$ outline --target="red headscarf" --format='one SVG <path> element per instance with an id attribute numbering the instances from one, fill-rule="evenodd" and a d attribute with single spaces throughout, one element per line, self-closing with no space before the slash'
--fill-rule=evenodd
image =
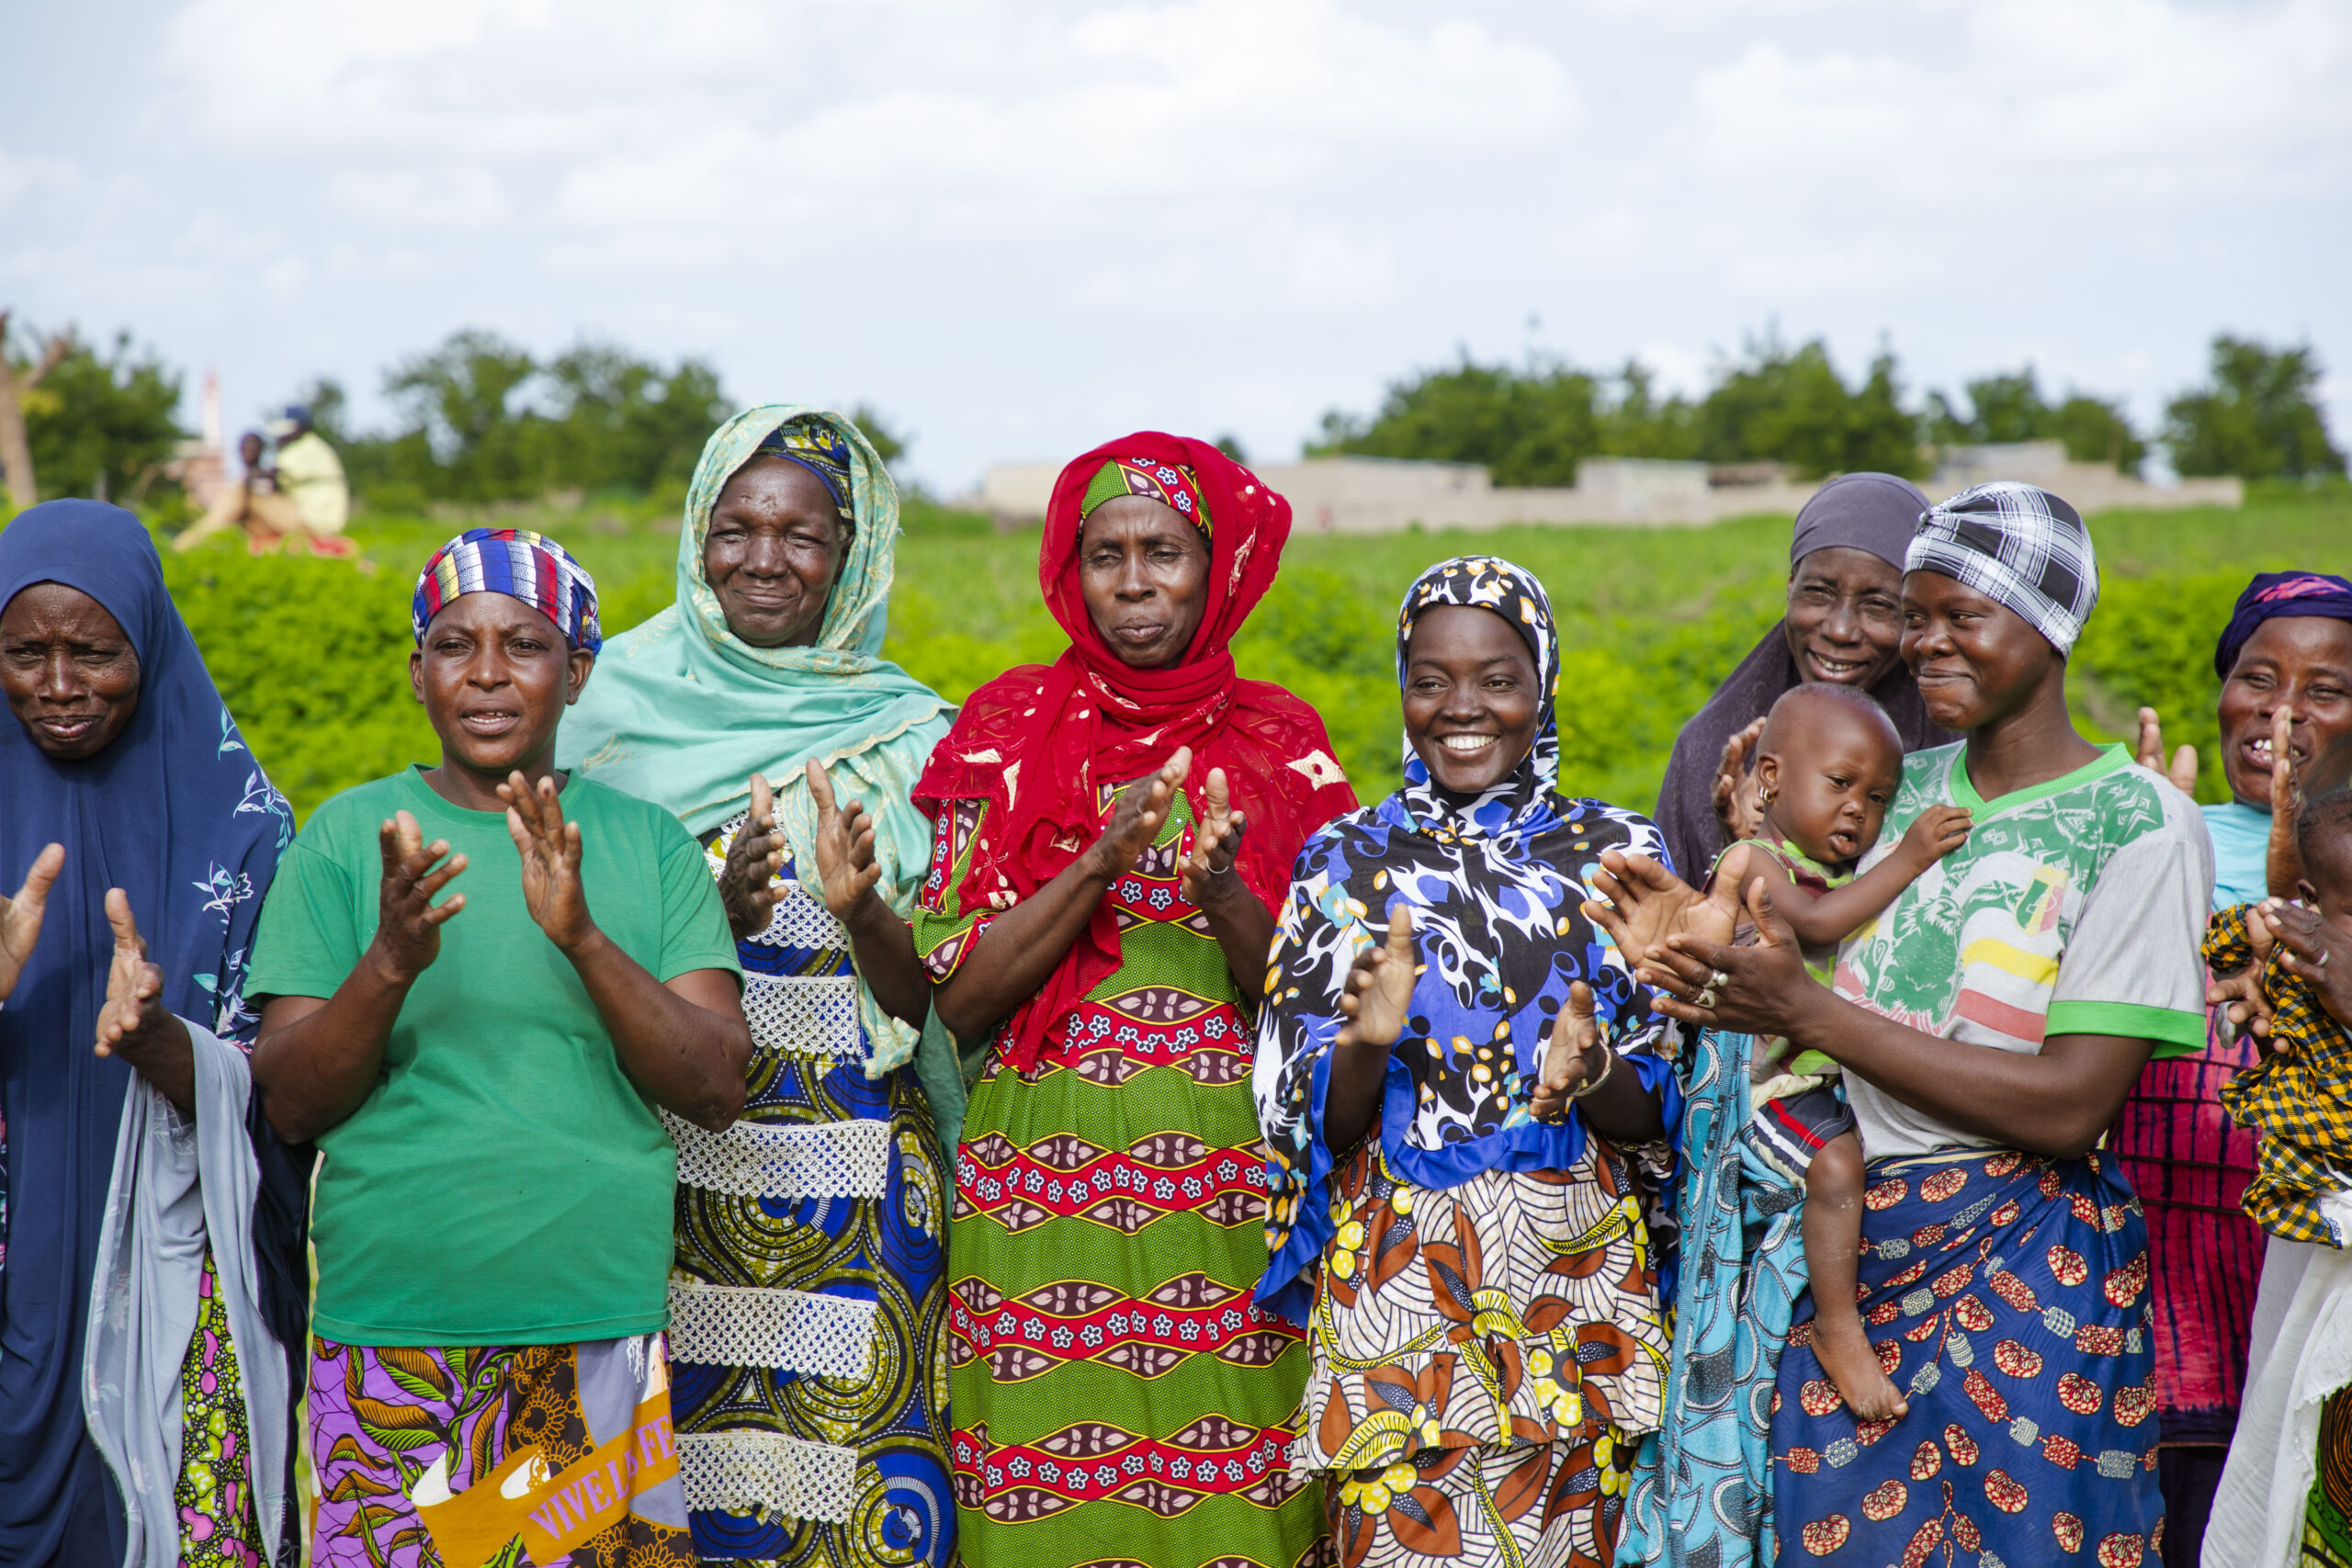
<path id="1" fill-rule="evenodd" d="M 1238 679 L 1227 644 L 1274 579 L 1291 521 L 1290 503 L 1207 442 L 1148 432 L 1109 442 L 1067 465 L 1055 485 L 1043 533 L 1039 572 L 1046 603 L 1071 643 L 1054 665 L 1017 667 L 978 690 L 966 704 L 912 792 L 917 806 L 935 816 L 947 800 L 984 799 L 989 803 L 962 892 L 962 913 L 1017 904 L 1071 864 L 1105 827 L 1099 789 L 1136 779 L 1160 767 L 1180 746 L 1193 750 L 1186 791 L 1197 802 L 1210 769 L 1224 769 L 1235 807 L 1249 818 L 1235 866 L 1256 897 L 1276 912 L 1287 894 L 1292 866 L 1308 833 L 1357 805 L 1315 710 L 1277 685 Z M 1162 464 L 1189 471 L 1206 511 L 1210 567 L 1203 620 L 1182 659 L 1169 668 L 1138 670 L 1125 663 L 1094 629 L 1080 584 L 1081 500 L 1106 461 L 1135 468 Z M 1004 1058 L 1019 1071 L 1035 1066 L 1048 1041 L 1060 1042 L 1074 1006 L 1120 964 L 1117 920 L 1106 898 L 1044 987 L 1015 1014 Z"/>

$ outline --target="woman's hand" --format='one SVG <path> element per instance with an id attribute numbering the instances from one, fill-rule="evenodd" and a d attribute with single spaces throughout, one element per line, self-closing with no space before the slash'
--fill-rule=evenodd
<path id="1" fill-rule="evenodd" d="M 2266 885 L 2268 894 L 2282 899 L 2295 897 L 2303 874 L 2297 831 L 2304 795 L 2292 757 L 2292 729 L 2295 715 L 2291 707 L 2282 706 L 2274 713 L 2272 728 L 2272 770 L 2270 777 L 2271 826 L 2266 851 Z"/>
<path id="2" fill-rule="evenodd" d="M 747 817 L 732 840 L 718 882 L 722 906 L 733 935 L 741 941 L 766 930 L 783 891 L 774 885 L 784 859 L 784 841 L 775 819 L 773 791 L 763 774 L 755 773 L 750 779 L 751 804 Z"/>
<path id="3" fill-rule="evenodd" d="M 1130 784 L 1117 795 L 1110 821 L 1082 859 L 1090 875 L 1106 884 L 1132 869 L 1165 821 L 1174 795 L 1189 772 L 1193 753 L 1182 746 L 1156 773 Z"/>
<path id="4" fill-rule="evenodd" d="M 2286 950 L 2280 956 L 2282 967 L 2306 981 L 2312 988 L 2322 1008 L 2340 1024 L 2352 1025 L 2352 938 L 2324 920 L 2315 910 L 2273 899 L 2250 913 L 2248 923 L 2250 929 L 2258 921 L 2266 923 L 2273 939 Z"/>
<path id="5" fill-rule="evenodd" d="M 119 1055 L 150 1081 L 185 1114 L 193 1113 L 193 1049 L 185 1023 L 160 1003 L 164 978 L 160 967 L 148 960 L 146 946 L 138 931 L 126 892 L 117 887 L 107 894 L 105 909 L 115 937 L 106 997 L 98 1014 L 95 1050 L 97 1056 Z"/>
<path id="6" fill-rule="evenodd" d="M 1729 843 L 1753 837 L 1761 830 L 1763 817 L 1758 779 L 1747 760 L 1768 722 L 1761 716 L 1726 740 L 1712 791 L 1712 804 Z"/>
<path id="7" fill-rule="evenodd" d="M 1636 975 L 1654 988 L 1653 1011 L 1701 1027 L 1764 1035 L 1794 1036 L 1792 1022 L 1806 1001 L 1829 995 L 1805 968 L 1798 938 L 1774 906 L 1760 876 L 1747 886 L 1747 908 L 1758 934 L 1755 946 L 1733 947 L 1685 931 L 1668 935 L 1663 955 L 1655 954 L 1640 965 Z"/>
<path id="8" fill-rule="evenodd" d="M 1411 906 L 1401 902 L 1394 907 L 1385 941 L 1358 953 L 1344 984 L 1339 1003 L 1343 1021 L 1334 1043 L 1342 1050 L 1358 1045 L 1385 1048 L 1395 1045 L 1408 1020 L 1419 965 L 1414 946 Z"/>
<path id="9" fill-rule="evenodd" d="M 2199 773 L 2199 757 L 2194 746 L 2183 745 L 2175 751 L 2169 763 L 2165 762 L 2158 713 L 2154 708 L 2143 706 L 2138 711 L 2139 736 L 2135 752 L 2136 760 L 2150 770 L 2167 776 L 2172 784 L 2185 794 L 2193 794 Z"/>
<path id="10" fill-rule="evenodd" d="M 420 824 L 412 815 L 402 810 L 379 826 L 380 874 L 379 927 L 366 956 L 390 983 L 404 987 L 437 958 L 441 926 L 464 908 L 465 896 L 458 893 L 435 907 L 431 898 L 467 867 L 467 858 L 460 853 L 435 868 L 451 849 L 445 840 L 423 846 Z"/>
<path id="11" fill-rule="evenodd" d="M 528 914 L 560 950 L 571 954 L 599 934 L 588 909 L 580 874 L 583 845 L 579 826 L 564 820 L 553 778 L 542 778 L 535 791 L 517 770 L 497 790 L 507 806 L 507 826 L 520 855 L 522 885 Z"/>
<path id="12" fill-rule="evenodd" d="M 1563 1116 L 1576 1091 L 1599 1080 L 1612 1068 L 1610 1048 L 1603 1043 L 1595 1014 L 1594 994 L 1584 981 L 1571 984 L 1566 1009 L 1555 1018 L 1548 1035 L 1541 1076 L 1532 1096 L 1532 1111 L 1537 1121 L 1556 1122 Z"/>
<path id="13" fill-rule="evenodd" d="M 1238 891 L 1248 897 L 1247 889 L 1232 875 L 1233 863 L 1247 826 L 1246 814 L 1231 808 L 1227 778 L 1221 768 L 1211 769 L 1204 782 L 1204 807 L 1194 827 L 1193 849 L 1182 868 L 1182 888 L 1186 902 L 1205 909 L 1215 898 Z"/>
<path id="14" fill-rule="evenodd" d="M 28 869 L 25 882 L 14 898 L 0 897 L 0 1002 L 11 996 L 35 947 L 44 921 L 47 896 L 66 862 L 62 844 L 51 843 L 45 847 Z"/>
<path id="15" fill-rule="evenodd" d="M 812 759 L 807 765 L 807 782 L 819 814 L 814 853 L 827 908 L 847 925 L 866 897 L 873 897 L 881 874 L 875 854 L 876 823 L 858 799 L 839 807 L 828 776 Z M 755 775 L 754 808 L 765 783 Z"/>
<path id="16" fill-rule="evenodd" d="M 1651 858 L 1606 850 L 1593 883 L 1607 902 L 1586 900 L 1581 907 L 1585 915 L 1607 931 L 1629 966 L 1639 966 L 1645 959 L 1663 954 L 1668 937 L 1680 932 L 1727 944 L 1737 928 L 1736 889 L 1747 865 L 1748 848 L 1736 844 L 1720 863 L 1712 892 L 1702 895 Z"/>
<path id="17" fill-rule="evenodd" d="M 2274 941 L 2269 926 L 2249 910 L 2246 926 L 2251 959 L 2242 970 L 2212 976 L 2205 996 L 2209 1006 L 2224 1007 L 2229 1032 L 2247 1031 L 2259 1039 L 2267 1037 L 2274 1013 L 2262 980 Z"/>

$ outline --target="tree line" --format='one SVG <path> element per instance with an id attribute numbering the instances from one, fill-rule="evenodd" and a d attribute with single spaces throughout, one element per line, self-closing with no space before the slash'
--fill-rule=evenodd
<path id="1" fill-rule="evenodd" d="M 1845 380 L 1818 337 L 1792 347 L 1770 332 L 1718 367 L 1709 391 L 1696 399 L 1657 396 L 1654 372 L 1634 359 L 1614 372 L 1588 370 L 1556 356 L 1532 355 L 1525 365 L 1481 364 L 1464 351 L 1458 363 L 1395 380 L 1374 415 L 1330 411 L 1309 455 L 1352 454 L 1487 464 L 1498 485 L 1567 486 L 1586 457 L 1787 463 L 1801 478 L 1866 469 L 1924 476 L 1938 447 L 2038 440 L 2061 441 L 2072 460 L 2106 463 L 2137 475 L 2151 447 L 2117 400 L 2074 390 L 2056 400 L 2045 395 L 2033 367 L 1968 380 L 1956 397 L 1936 389 L 1916 405 L 1905 400 L 1895 355 L 1883 348 L 1857 383 Z M 2154 438 L 2179 474 L 2305 479 L 2346 473 L 2346 455 L 2331 442 L 2315 394 L 2322 369 L 2309 344 L 2275 347 L 2222 333 L 2211 342 L 2208 382 L 2170 399 Z"/>
<path id="2" fill-rule="evenodd" d="M 1770 332 L 1720 367 L 1703 397 L 1659 396 L 1654 372 L 1635 360 L 1611 373 L 1538 356 L 1521 366 L 1461 361 L 1397 379 L 1371 416 L 1331 411 L 1306 451 L 1484 463 L 1502 485 L 1569 485 L 1583 457 L 1610 456 L 1787 464 L 1805 477 L 1864 468 L 1923 475 L 1937 446 L 2044 439 L 2062 441 L 2072 457 L 2137 472 L 2154 443 L 2180 474 L 2312 479 L 2346 472 L 2315 398 L 2322 367 L 2309 344 L 2277 346 L 2224 334 L 2212 340 L 2207 381 L 2173 398 L 2151 435 L 2136 431 L 2119 401 L 2078 391 L 2046 396 L 2031 366 L 1906 400 L 1894 353 L 1883 349 L 1849 385 L 1818 338 L 1790 347 Z M 380 386 L 394 412 L 385 429 L 354 428 L 341 384 L 318 378 L 293 394 L 340 453 L 360 499 L 383 512 L 535 499 L 553 493 L 651 495 L 683 491 L 707 435 L 736 407 L 709 363 L 688 355 L 667 366 L 592 339 L 544 358 L 492 332 L 465 328 L 386 370 Z M 41 497 L 101 495 L 136 502 L 170 485 L 166 466 L 187 434 L 179 423 L 184 374 L 125 332 L 106 343 L 26 329 L 0 310 L 0 467 L 30 468 Z M 869 407 L 852 411 L 888 461 L 906 445 Z"/>

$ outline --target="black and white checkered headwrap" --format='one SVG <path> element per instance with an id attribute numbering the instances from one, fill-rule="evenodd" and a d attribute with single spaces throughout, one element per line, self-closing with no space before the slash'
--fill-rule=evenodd
<path id="1" fill-rule="evenodd" d="M 2027 620 L 2063 655 L 2070 652 L 2098 597 L 2098 577 L 2092 540 L 2078 513 L 2066 502 L 2037 487 L 2018 481 L 1994 481 L 1972 487 L 1925 512 L 1906 554 L 1905 571 L 1927 570 L 1948 576 L 2007 606 Z"/>

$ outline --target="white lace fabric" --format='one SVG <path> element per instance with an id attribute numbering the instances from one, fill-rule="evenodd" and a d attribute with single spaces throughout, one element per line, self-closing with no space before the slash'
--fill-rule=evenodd
<path id="1" fill-rule="evenodd" d="M 756 1515 L 775 1522 L 791 1517 L 842 1524 L 850 1521 L 858 1492 L 856 1450 L 763 1431 L 683 1433 L 678 1438 L 682 1478 L 688 1508 Z"/>
<path id="2" fill-rule="evenodd" d="M 745 974 L 742 1006 L 756 1047 L 791 1055 L 837 1059 L 859 1059 L 865 1055 L 859 1022 L 858 982 L 854 975 L 809 977 Z"/>
<path id="3" fill-rule="evenodd" d="M 792 1200 L 828 1196 L 881 1198 L 886 1190 L 891 1144 L 890 1124 L 878 1119 L 785 1126 L 739 1121 L 722 1134 L 712 1134 L 663 1110 L 661 1115 L 678 1149 L 678 1180 L 697 1189 L 742 1197 Z"/>
<path id="4" fill-rule="evenodd" d="M 673 1361 L 734 1368 L 757 1367 L 837 1378 L 864 1376 L 871 1360 L 877 1303 L 785 1289 L 716 1285 L 673 1277 L 670 1288 L 670 1345 Z"/>

